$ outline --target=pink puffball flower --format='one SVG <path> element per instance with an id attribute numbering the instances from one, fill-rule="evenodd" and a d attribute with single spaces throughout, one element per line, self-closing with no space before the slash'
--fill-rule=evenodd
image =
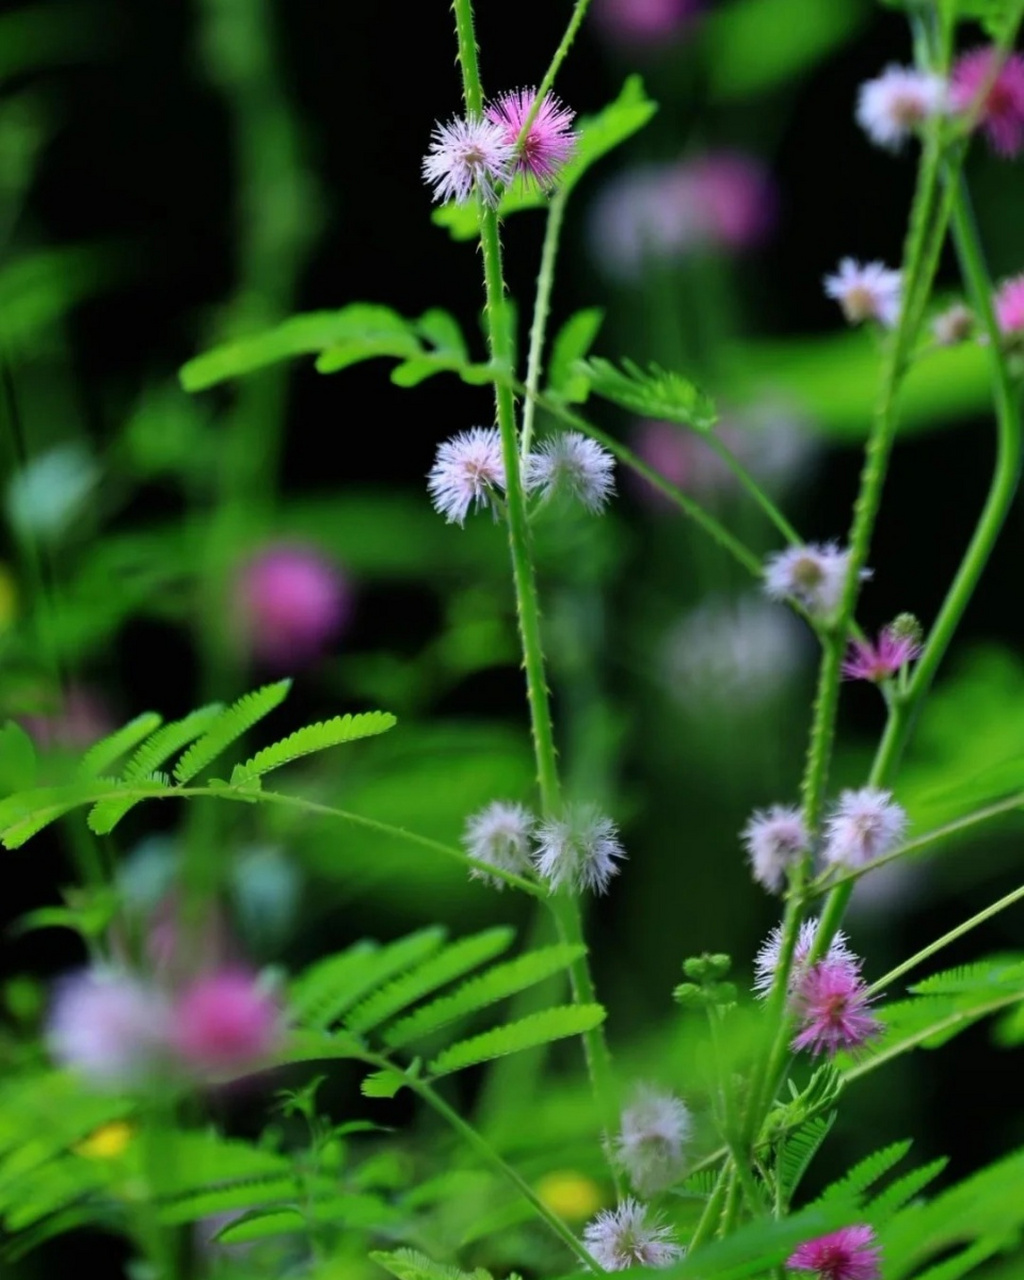
<path id="1" fill-rule="evenodd" d="M 554 185 L 562 168 L 573 157 L 579 138 L 570 126 L 576 114 L 551 93 L 545 95 L 521 143 L 519 139 L 537 100 L 536 88 L 511 90 L 502 94 L 486 108 L 485 114 L 488 122 L 500 129 L 504 143 L 512 149 L 512 168 L 545 190 Z"/>
<path id="2" fill-rule="evenodd" d="M 764 573 L 764 589 L 769 598 L 780 601 L 792 599 L 800 603 L 813 615 L 826 620 L 835 614 L 840 604 L 849 566 L 849 551 L 831 542 L 826 544 L 809 544 L 790 547 L 767 558 Z M 870 576 L 870 570 L 861 570 L 862 580 Z"/>
<path id="3" fill-rule="evenodd" d="M 423 180 L 433 186 L 433 200 L 445 202 L 453 200 L 458 204 L 466 204 L 476 190 L 487 205 L 497 207 L 500 190 L 511 178 L 514 147 L 501 126 L 488 119 L 468 120 L 456 117 L 446 124 L 435 124 L 429 151 L 422 164 Z"/>
<path id="4" fill-rule="evenodd" d="M 898 150 L 912 133 L 919 130 L 929 120 L 943 113 L 947 106 L 948 89 L 943 77 L 891 64 L 879 77 L 862 84 L 858 95 L 856 119 L 874 143 L 891 150 Z"/>
<path id="5" fill-rule="evenodd" d="M 350 619 L 353 605 L 352 590 L 340 569 L 313 547 L 297 544 L 266 547 L 238 570 L 233 587 L 237 626 L 245 647 L 257 661 L 279 669 L 307 663 L 318 657 L 343 630 Z"/>
<path id="6" fill-rule="evenodd" d="M 139 1084 L 152 1075 L 167 1055 L 171 1027 L 169 1009 L 160 993 L 132 976 L 116 971 L 85 970 L 67 977 L 58 984 L 49 1019 L 47 1038 L 50 1051 L 57 1062 L 78 1072 L 95 1085 L 116 1088 Z"/>
<path id="7" fill-rule="evenodd" d="M 533 857 L 535 869 L 552 891 L 565 887 L 575 893 L 591 890 L 600 894 L 605 893 L 613 876 L 620 870 L 616 863 L 626 856 L 614 822 L 589 805 L 568 811 L 564 817 L 547 819 L 539 824 L 534 834 L 535 846 Z"/>
<path id="8" fill-rule="evenodd" d="M 545 438 L 527 458 L 523 480 L 527 493 L 538 493 L 542 499 L 548 499 L 560 491 L 566 492 L 592 514 L 599 514 L 615 491 L 613 474 L 615 459 L 608 451 L 580 432 L 560 432 Z"/>
<path id="9" fill-rule="evenodd" d="M 463 525 L 471 506 L 493 508 L 496 494 L 505 489 L 505 471 L 500 433 L 497 428 L 474 427 L 453 437 L 439 446 L 434 465 L 428 475 L 428 491 L 435 508 L 448 522 Z"/>
<path id="10" fill-rule="evenodd" d="M 997 321 L 1000 332 L 1005 336 L 1018 338 L 1024 335 L 1024 273 L 1005 281 L 997 292 L 995 299 L 995 308 Z"/>
<path id="11" fill-rule="evenodd" d="M 827 818 L 825 829 L 826 838 L 822 856 L 825 865 L 857 869 L 891 851 L 902 839 L 908 823 L 906 812 L 892 797 L 890 792 L 871 787 L 856 790 L 845 790 Z"/>
<path id="12" fill-rule="evenodd" d="M 897 672 L 921 653 L 923 645 L 912 635 L 902 634 L 891 627 L 885 627 L 880 631 L 877 643 L 866 640 L 854 640 L 842 665 L 842 675 L 847 678 L 867 680 L 877 684 Z"/>
<path id="13" fill-rule="evenodd" d="M 789 1269 L 814 1273 L 815 1280 L 881 1280 L 880 1250 L 875 1241 L 875 1231 L 868 1225 L 852 1225 L 800 1245 L 788 1259 L 786 1264 Z"/>
<path id="14" fill-rule="evenodd" d="M 684 1251 L 674 1240 L 671 1228 L 663 1224 L 654 1216 L 648 1217 L 648 1207 L 628 1196 L 614 1210 L 604 1209 L 585 1227 L 582 1241 L 598 1264 L 607 1271 L 620 1271 L 635 1266 L 666 1268 L 683 1256 Z"/>
<path id="15" fill-rule="evenodd" d="M 595 0 L 593 11 L 594 20 L 610 38 L 637 45 L 649 45 L 655 49 L 685 31 L 701 8 L 701 0 Z"/>
<path id="16" fill-rule="evenodd" d="M 695 156 L 685 170 L 705 242 L 709 246 L 732 252 L 755 248 L 766 240 L 777 223 L 778 195 L 775 184 L 763 162 L 751 155 L 734 150 L 717 150 Z"/>
<path id="17" fill-rule="evenodd" d="M 952 68 L 951 101 L 954 109 L 971 117 L 975 128 L 982 128 L 993 150 L 1003 157 L 1012 158 L 1024 150 L 1024 55 L 1013 53 L 1003 56 L 995 46 L 976 48 L 961 56 Z"/>
<path id="18" fill-rule="evenodd" d="M 868 1008 L 871 998 L 860 974 L 859 962 L 852 958 L 832 959 L 827 957 L 809 967 L 800 976 L 792 991 L 792 1009 L 801 1026 L 791 1044 L 794 1053 L 807 1049 L 815 1056 L 825 1052 L 831 1057 L 841 1050 L 854 1052 L 880 1033 L 881 1025 Z"/>
<path id="19" fill-rule="evenodd" d="M 530 840 L 536 821 L 533 815 L 521 804 L 495 801 L 467 819 L 463 836 L 463 843 L 469 855 L 477 861 L 499 870 L 522 876 L 532 870 Z M 504 888 L 504 880 L 476 867 L 471 867 L 470 877 L 480 879 L 498 889 Z"/>
<path id="20" fill-rule="evenodd" d="M 824 277 L 825 294 L 838 302 L 847 321 L 852 324 L 873 320 L 887 328 L 894 328 L 900 315 L 902 288 L 902 276 L 898 270 L 891 270 L 879 261 L 862 264 L 852 258 L 848 257 L 841 260 L 837 273 Z"/>
<path id="21" fill-rule="evenodd" d="M 279 1044 L 282 1033 L 282 1017 L 278 1004 L 254 974 L 236 968 L 198 976 L 178 994 L 173 1010 L 174 1026 L 173 1037 L 177 1060 L 188 1072 L 198 1075 L 244 1073 L 261 1065 Z"/>
<path id="22" fill-rule="evenodd" d="M 622 1110 L 619 1132 L 612 1146 L 614 1160 L 628 1174 L 631 1185 L 640 1195 L 651 1195 L 669 1186 L 683 1173 L 683 1148 L 692 1131 L 692 1118 L 686 1105 L 674 1094 L 646 1085 L 639 1085 L 629 1105 Z"/>
<path id="23" fill-rule="evenodd" d="M 757 953 L 754 964 L 755 973 L 754 992 L 760 998 L 767 997 L 774 982 L 781 954 L 783 931 L 781 926 L 775 926 Z M 807 967 L 807 960 L 811 952 L 820 922 L 817 917 L 811 917 L 801 922 L 789 977 L 789 989 L 792 994 Z M 825 958 L 831 962 L 855 961 L 855 957 L 849 948 L 847 936 L 842 930 L 837 930 L 830 944 Z"/>
<path id="24" fill-rule="evenodd" d="M 766 810 L 756 811 L 750 818 L 741 835 L 751 866 L 753 878 L 771 893 L 777 893 L 785 883 L 787 869 L 809 852 L 811 845 L 810 837 L 799 810 L 795 808 L 776 805 Z"/>

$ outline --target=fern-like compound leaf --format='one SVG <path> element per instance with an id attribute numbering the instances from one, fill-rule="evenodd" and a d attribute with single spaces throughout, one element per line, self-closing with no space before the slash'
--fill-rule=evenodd
<path id="1" fill-rule="evenodd" d="M 397 722 L 396 717 L 388 712 L 373 711 L 365 713 L 344 715 L 299 729 L 284 739 L 260 750 L 243 765 L 236 765 L 231 777 L 231 785 L 241 785 L 304 756 L 351 741 L 381 734 L 392 728 Z"/>
<path id="2" fill-rule="evenodd" d="M 834 1110 L 825 1116 L 812 1117 L 782 1140 L 779 1167 L 779 1176 L 781 1180 L 783 1193 L 787 1201 L 791 1199 L 808 1168 L 834 1124 L 837 1114 Z"/>
<path id="3" fill-rule="evenodd" d="M 116 789 L 117 783 L 111 779 L 98 778 L 83 780 L 61 786 L 38 788 L 16 793 L 0 801 L 0 838 L 5 848 L 12 849 L 19 847 L 45 827 L 81 805 L 93 802 L 105 791 Z"/>
<path id="4" fill-rule="evenodd" d="M 345 1021 L 346 1027 L 357 1034 L 365 1034 L 424 996 L 458 978 L 507 949 L 514 937 L 514 931 L 505 927 L 496 927 L 453 943 L 390 983 L 377 990 L 350 1012 Z"/>
<path id="5" fill-rule="evenodd" d="M 684 424 L 701 431 L 709 431 L 716 420 L 714 405 L 707 395 L 682 376 L 653 364 L 645 371 L 632 361 L 623 359 L 621 370 L 605 358 L 594 357 L 577 363 L 575 369 L 588 383 L 594 393 L 638 415 Z"/>
<path id="6" fill-rule="evenodd" d="M 601 1024 L 606 1016 L 604 1008 L 597 1004 L 556 1006 L 451 1045 L 429 1064 L 429 1073 L 434 1076 L 446 1075 L 480 1063 L 502 1057 L 560 1039 L 584 1033 Z"/>
<path id="7" fill-rule="evenodd" d="M 190 746 L 175 766 L 174 777 L 179 784 L 186 784 L 216 759 L 232 743 L 282 702 L 290 689 L 291 681 L 286 679 L 247 694 L 217 715 L 204 734 Z"/>
<path id="8" fill-rule="evenodd" d="M 586 953 L 586 947 L 574 944 L 558 944 L 537 950 L 495 966 L 468 980 L 452 993 L 433 1000 L 385 1029 L 383 1039 L 390 1048 L 400 1048 L 431 1034 L 443 1027 L 499 1002 L 543 981 L 566 968 Z"/>
<path id="9" fill-rule="evenodd" d="M 162 724 L 162 716 L 154 712 L 147 712 L 138 716 L 114 732 L 95 743 L 85 754 L 80 765 L 81 776 L 92 778 L 108 773 L 114 763 L 148 737 Z"/>

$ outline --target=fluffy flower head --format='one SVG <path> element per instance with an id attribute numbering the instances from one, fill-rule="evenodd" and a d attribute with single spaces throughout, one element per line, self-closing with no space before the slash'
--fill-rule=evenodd
<path id="1" fill-rule="evenodd" d="M 435 509 L 451 523 L 463 524 L 471 506 L 475 503 L 477 507 L 492 505 L 496 493 L 505 488 L 505 473 L 500 435 L 497 428 L 474 427 L 453 437 L 439 446 L 434 465 L 428 475 L 428 490 Z"/>
<path id="2" fill-rule="evenodd" d="M 875 1233 L 869 1225 L 853 1225 L 820 1237 L 799 1246 L 786 1262 L 789 1269 L 814 1273 L 815 1280 L 880 1280 L 879 1248 L 875 1243 Z"/>
<path id="3" fill-rule="evenodd" d="M 547 499 L 560 490 L 565 491 L 592 513 L 600 513 L 614 491 L 614 457 L 589 437 L 577 432 L 561 432 L 544 438 L 527 459 L 524 475 L 524 488 Z"/>
<path id="4" fill-rule="evenodd" d="M 279 668 L 310 661 L 321 652 L 348 622 L 352 609 L 352 591 L 339 569 L 313 548 L 300 545 L 267 547 L 240 568 L 233 587 L 234 616 L 241 643 L 258 661 Z"/>
<path id="5" fill-rule="evenodd" d="M 632 1186 L 639 1194 L 650 1195 L 668 1186 L 681 1174 L 683 1164 L 682 1149 L 690 1134 L 692 1125 L 690 1113 L 684 1103 L 673 1094 L 642 1084 L 637 1089 L 631 1103 L 622 1112 L 619 1132 L 614 1141 L 613 1151 L 618 1164 L 627 1172 Z"/>
<path id="6" fill-rule="evenodd" d="M 610 879 L 620 871 L 617 862 L 626 856 L 613 821 L 588 805 L 568 812 L 565 817 L 545 820 L 536 828 L 533 860 L 537 872 L 553 891 L 565 886 L 578 893 L 588 889 L 602 894 L 607 891 Z"/>
<path id="7" fill-rule="evenodd" d="M 995 308 L 999 329 L 1005 335 L 1020 338 L 1024 333 L 1024 273 L 1008 280 L 1003 283 L 995 297 Z"/>
<path id="8" fill-rule="evenodd" d="M 435 124 L 428 153 L 422 164 L 423 180 L 433 186 L 433 199 L 445 202 L 453 199 L 456 203 L 465 204 L 476 190 L 485 202 L 493 207 L 498 203 L 498 188 L 509 182 L 514 149 L 503 126 L 488 119 L 465 119 L 456 117 L 446 124 Z"/>
<path id="9" fill-rule="evenodd" d="M 837 273 L 824 277 L 825 294 L 838 302 L 847 321 L 852 324 L 873 320 L 888 328 L 895 327 L 899 316 L 901 303 L 902 277 L 900 271 L 890 269 L 878 261 L 862 264 L 852 258 L 841 259 Z"/>
<path id="10" fill-rule="evenodd" d="M 849 563 L 849 552 L 834 543 L 794 546 L 770 556 L 766 562 L 764 588 L 769 597 L 776 600 L 795 599 L 816 616 L 826 618 L 834 614 L 840 603 Z M 870 571 L 864 570 L 861 574 L 862 579 L 870 576 Z"/>
<path id="11" fill-rule="evenodd" d="M 958 59 L 952 71 L 951 102 L 955 110 L 970 115 L 974 121 L 974 127 L 983 129 L 992 148 L 1001 156 L 1012 158 L 1024 150 L 1024 55 L 1012 53 L 1004 57 L 994 45 L 967 52 Z"/>
<path id="12" fill-rule="evenodd" d="M 97 1086 L 122 1087 L 142 1082 L 166 1055 L 171 1027 L 168 1007 L 160 994 L 133 977 L 112 971 L 86 970 L 65 978 L 57 988 L 47 1027 L 50 1052 L 61 1065 L 75 1069 Z"/>
<path id="13" fill-rule="evenodd" d="M 954 346 L 968 340 L 974 328 L 974 317 L 969 308 L 962 303 L 958 302 L 951 305 L 934 317 L 932 324 L 932 332 L 934 340 L 939 346 Z"/>
<path id="14" fill-rule="evenodd" d="M 876 645 L 868 640 L 854 640 L 842 665 L 842 674 L 849 679 L 862 679 L 877 683 L 899 671 L 904 665 L 917 657 L 921 651 L 921 643 L 912 635 L 902 634 L 891 626 L 881 629 Z"/>
<path id="15" fill-rule="evenodd" d="M 907 816 L 902 807 L 894 801 L 890 792 L 866 786 L 860 790 L 844 790 L 826 822 L 826 840 L 822 856 L 826 865 L 858 868 L 886 854 L 900 842 L 907 828 Z"/>
<path id="16" fill-rule="evenodd" d="M 257 1066 L 275 1049 L 282 1032 L 282 1017 L 277 1003 L 254 975 L 243 970 L 225 970 L 197 977 L 178 997 L 174 1009 L 174 1046 L 181 1065 L 195 1073 L 243 1071 Z"/>
<path id="17" fill-rule="evenodd" d="M 467 819 L 463 839 L 467 851 L 474 859 L 500 870 L 522 875 L 531 869 L 530 850 L 530 838 L 535 822 L 533 815 L 521 804 L 495 801 Z M 474 867 L 470 872 L 471 877 L 481 879 L 499 889 L 504 888 L 504 882 L 498 877 Z"/>
<path id="18" fill-rule="evenodd" d="M 537 89 L 530 88 L 505 92 L 486 108 L 486 120 L 500 130 L 503 141 L 511 149 L 513 170 L 523 174 L 544 189 L 554 184 L 561 169 L 574 153 L 579 136 L 570 128 L 576 113 L 565 106 L 551 93 L 545 95 L 517 152 L 517 143 L 537 99 Z"/>
<path id="19" fill-rule="evenodd" d="M 754 992 L 763 999 L 769 994 L 779 963 L 783 936 L 781 926 L 776 926 L 758 951 L 755 961 L 755 973 Z M 807 959 L 810 954 L 819 924 L 818 917 L 811 917 L 802 922 L 799 930 L 789 982 L 789 987 L 791 994 L 807 967 Z M 825 958 L 830 961 L 855 961 L 855 957 L 849 949 L 847 935 L 839 929 L 834 935 Z"/>
<path id="20" fill-rule="evenodd" d="M 860 975 L 859 961 L 848 957 L 833 959 L 827 957 L 806 969 L 800 976 L 792 991 L 792 1007 L 801 1024 L 791 1046 L 794 1052 L 808 1049 L 816 1056 L 823 1052 L 833 1057 L 840 1050 L 855 1051 L 880 1032 L 882 1026 L 869 1010 L 870 998 L 867 987 Z"/>
<path id="21" fill-rule="evenodd" d="M 631 1197 L 626 1197 L 615 1210 L 602 1210 L 585 1228 L 583 1238 L 586 1248 L 606 1271 L 619 1271 L 634 1266 L 667 1267 L 682 1256 L 683 1250 L 674 1240 L 671 1228 L 663 1224 L 654 1216 L 649 1217 L 647 1207 Z"/>
<path id="22" fill-rule="evenodd" d="M 856 113 L 857 121 L 874 143 L 892 150 L 898 149 L 908 137 L 928 120 L 944 111 L 947 101 L 947 85 L 941 77 L 914 69 L 891 65 L 878 77 L 863 84 L 859 92 Z"/>
<path id="23" fill-rule="evenodd" d="M 770 892 L 778 892 L 784 884 L 786 869 L 810 849 L 810 840 L 808 832 L 798 809 L 776 805 L 768 809 L 753 813 L 741 835 L 751 866 L 754 879 Z"/>

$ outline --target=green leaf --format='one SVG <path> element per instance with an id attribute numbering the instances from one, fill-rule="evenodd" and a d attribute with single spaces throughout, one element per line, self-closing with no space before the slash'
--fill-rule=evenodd
<path id="1" fill-rule="evenodd" d="M 397 1012 L 429 993 L 461 976 L 506 949 L 513 940 L 514 931 L 506 927 L 495 927 L 451 944 L 396 980 L 379 989 L 352 1010 L 345 1020 L 346 1027 L 357 1034 L 365 1034 L 390 1018 Z"/>
<path id="2" fill-rule="evenodd" d="M 449 1046 L 430 1063 L 429 1071 L 432 1076 L 445 1075 L 477 1064 L 571 1036 L 585 1033 L 602 1023 L 606 1015 L 604 1008 L 597 1004 L 554 1006 L 553 1007 Z"/>
<path id="3" fill-rule="evenodd" d="M 396 717 L 390 713 L 375 711 L 366 713 L 337 716 L 328 721 L 310 725 L 296 731 L 284 739 L 260 750 L 243 765 L 236 765 L 231 777 L 230 786 L 241 785 L 304 756 L 355 740 L 384 733 L 397 723 Z"/>
<path id="4" fill-rule="evenodd" d="M 630 360 L 622 360 L 622 371 L 608 360 L 594 357 L 586 361 L 578 362 L 575 368 L 578 374 L 587 381 L 592 392 L 638 415 L 666 420 L 690 426 L 699 431 L 708 431 L 715 423 L 715 411 L 712 401 L 691 382 L 652 363 L 646 373 Z"/>
<path id="5" fill-rule="evenodd" d="M 912 1145 L 911 1140 L 903 1140 L 889 1145 L 874 1152 L 856 1164 L 840 1179 L 829 1185 L 819 1198 L 819 1203 L 834 1197 L 845 1198 L 858 1197 L 873 1184 L 878 1181 L 907 1155 Z"/>
<path id="6" fill-rule="evenodd" d="M 130 788 L 134 795 L 114 795 L 97 801 L 91 808 L 87 817 L 88 827 L 97 835 L 109 834 L 123 817 L 135 806 L 147 798 L 153 798 L 174 792 L 167 774 L 157 773 L 150 777 L 137 779 L 123 785 Z"/>
<path id="7" fill-rule="evenodd" d="M 206 731 L 184 754 L 175 766 L 174 777 L 178 783 L 185 784 L 210 764 L 234 741 L 283 702 L 291 686 L 291 681 L 286 679 L 246 694 L 216 716 Z"/>
<path id="8" fill-rule="evenodd" d="M 491 968 L 460 986 L 454 993 L 440 997 L 393 1024 L 384 1031 L 383 1039 L 390 1048 L 400 1048 L 425 1037 L 452 1022 L 479 1011 L 543 981 L 566 968 L 587 953 L 583 945 L 558 944 L 532 952 Z"/>
<path id="9" fill-rule="evenodd" d="M 145 739 L 162 724 L 162 716 L 154 712 L 147 712 L 138 716 L 111 734 L 94 744 L 83 757 L 79 771 L 84 777 L 94 778 L 107 773 L 115 762 Z"/>
<path id="10" fill-rule="evenodd" d="M 323 311 L 294 316 L 271 329 L 219 346 L 187 362 L 178 374 L 185 391 L 195 392 L 301 355 L 313 355 L 330 349 L 336 352 L 337 368 L 379 355 L 392 355 L 404 358 L 419 353 L 420 345 L 406 320 L 388 307 L 355 302 L 337 311 Z"/>
<path id="11" fill-rule="evenodd" d="M 872 1200 L 868 1208 L 868 1215 L 875 1226 L 880 1226 L 912 1200 L 944 1170 L 949 1162 L 948 1158 L 941 1157 L 904 1175 L 893 1182 Z"/>
<path id="12" fill-rule="evenodd" d="M 617 98 L 594 117 L 582 117 L 578 123 L 579 141 L 573 160 L 563 169 L 559 184 L 563 192 L 569 193 L 589 169 L 600 159 L 632 136 L 648 123 L 658 106 L 648 98 L 641 77 L 634 75 L 627 78 Z M 455 241 L 473 240 L 478 234 L 478 212 L 475 203 L 459 204 L 449 203 L 436 210 L 431 217 L 435 224 L 447 229 Z M 502 195 L 498 212 L 503 217 L 521 211 L 546 207 L 550 201 L 548 195 L 520 178 Z"/>
<path id="13" fill-rule="evenodd" d="M 847 41 L 865 21 L 870 8 L 860 0 L 829 0 L 828 4 L 808 6 L 804 0 L 732 0 L 717 5 L 704 17 L 703 38 L 706 43 L 703 65 L 707 68 L 710 94 L 715 98 L 729 100 L 764 91 L 789 82 L 803 70 L 808 70 Z"/>
<path id="14" fill-rule="evenodd" d="M 384 947 L 371 942 L 361 942 L 346 951 L 317 962 L 297 978 L 292 986 L 291 1003 L 294 1015 L 299 1022 L 314 1028 L 326 1028 L 359 1002 L 367 993 L 392 979 L 395 975 L 423 962 L 442 947 L 446 935 L 443 927 L 435 926 L 417 932 Z"/>
<path id="15" fill-rule="evenodd" d="M 81 805 L 95 802 L 104 791 L 116 789 L 116 783 L 109 779 L 98 778 L 52 787 L 37 788 L 15 793 L 0 802 L 0 838 L 5 848 L 12 849 L 19 847 L 40 830 Z"/>
<path id="16" fill-rule="evenodd" d="M 811 1163 L 834 1124 L 838 1112 L 833 1111 L 824 1116 L 812 1117 L 782 1140 L 779 1165 L 779 1174 L 785 1199 L 789 1201 L 797 1189 Z"/>
<path id="17" fill-rule="evenodd" d="M 491 1273 L 479 1268 L 470 1273 L 455 1267 L 435 1263 L 426 1256 L 412 1249 L 402 1249 L 387 1253 L 378 1251 L 369 1253 L 369 1258 L 398 1280 L 493 1280 Z M 517 1280 L 510 1276 L 508 1280 Z"/>
<path id="18" fill-rule="evenodd" d="M 576 312 L 565 322 L 553 340 L 548 382 L 549 392 L 573 402 L 586 395 L 587 385 L 586 378 L 575 371 L 576 363 L 586 358 L 601 327 L 605 312 L 599 308 L 588 308 Z"/>
<path id="19" fill-rule="evenodd" d="M 392 1099 L 407 1083 L 406 1077 L 402 1072 L 395 1069 L 385 1068 L 372 1073 L 363 1079 L 360 1088 L 364 1097 Z"/>

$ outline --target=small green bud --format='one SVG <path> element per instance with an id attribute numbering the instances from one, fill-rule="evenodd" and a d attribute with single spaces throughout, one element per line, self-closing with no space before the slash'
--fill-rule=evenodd
<path id="1" fill-rule="evenodd" d="M 923 629 L 917 617 L 907 611 L 898 615 L 889 626 L 888 630 L 894 639 L 908 641 L 915 645 L 920 645 L 923 638 Z"/>
<path id="2" fill-rule="evenodd" d="M 693 983 L 685 983 L 677 986 L 673 992 L 673 997 L 680 1005 L 692 1007 L 704 1004 L 706 1000 L 706 996 L 702 987 Z"/>

